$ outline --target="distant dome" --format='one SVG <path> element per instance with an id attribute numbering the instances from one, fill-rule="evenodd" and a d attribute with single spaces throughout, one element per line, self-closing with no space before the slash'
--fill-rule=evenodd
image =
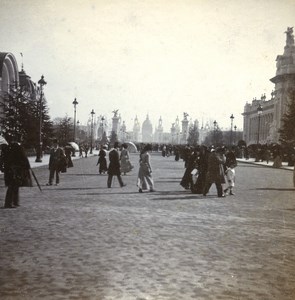
<path id="1" fill-rule="evenodd" d="M 149 118 L 148 114 L 147 117 L 145 121 L 143 122 L 142 127 L 142 141 L 145 142 L 152 142 L 153 127 L 152 124 L 149 119 Z"/>
<path id="2" fill-rule="evenodd" d="M 142 126 L 142 130 L 145 131 L 151 131 L 152 133 L 153 127 L 151 121 L 150 122 L 149 117 L 147 114 L 147 117 L 145 121 L 143 122 Z"/>

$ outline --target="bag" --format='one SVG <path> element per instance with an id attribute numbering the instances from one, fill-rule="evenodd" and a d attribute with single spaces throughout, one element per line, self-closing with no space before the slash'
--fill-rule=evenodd
<path id="1" fill-rule="evenodd" d="M 193 169 L 191 172 L 192 177 L 192 181 L 195 186 L 196 183 L 199 175 L 199 171 L 197 169 Z"/>

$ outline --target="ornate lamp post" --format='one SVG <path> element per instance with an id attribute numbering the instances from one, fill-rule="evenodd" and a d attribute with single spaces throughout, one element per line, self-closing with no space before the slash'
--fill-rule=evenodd
<path id="1" fill-rule="evenodd" d="M 234 117 L 232 113 L 230 117 L 231 121 L 231 125 L 230 140 L 230 147 L 232 145 L 232 141 L 233 129 L 233 123 Z"/>
<path id="2" fill-rule="evenodd" d="M 257 109 L 258 119 L 258 124 L 257 139 L 257 146 L 259 143 L 260 127 L 260 122 L 261 116 L 263 109 L 263 107 L 261 105 L 260 103 Z"/>
<path id="3" fill-rule="evenodd" d="M 92 116 L 91 123 L 91 139 L 90 150 L 90 154 L 94 153 L 93 152 L 93 121 L 94 115 L 95 113 L 93 109 L 92 108 L 91 115 Z"/>
<path id="4" fill-rule="evenodd" d="M 77 123 L 77 132 L 78 140 L 80 140 L 79 127 L 80 123 L 79 119 L 76 123 Z"/>
<path id="5" fill-rule="evenodd" d="M 73 140 L 75 143 L 76 137 L 76 107 L 78 103 L 76 99 L 76 97 L 72 103 L 74 106 L 74 133 Z"/>
<path id="6" fill-rule="evenodd" d="M 236 142 L 236 134 L 237 126 L 235 124 L 234 129 L 235 132 L 234 137 L 234 145 Z"/>
<path id="7" fill-rule="evenodd" d="M 38 83 L 40 86 L 40 90 L 39 109 L 39 130 L 38 141 L 37 154 L 35 162 L 42 162 L 42 124 L 42 114 L 43 96 L 43 87 L 48 83 L 44 80 L 44 76 L 42 74 L 40 81 L 39 79 Z"/>
<path id="8" fill-rule="evenodd" d="M 78 103 L 76 99 L 76 97 L 72 103 L 74 106 L 74 129 L 73 138 L 73 142 L 77 141 L 76 140 L 76 107 Z M 74 149 L 72 155 L 74 157 L 76 156 L 75 151 Z"/>
<path id="9" fill-rule="evenodd" d="M 214 127 L 214 143 L 216 146 L 216 136 L 217 122 L 215 119 L 213 123 Z"/>

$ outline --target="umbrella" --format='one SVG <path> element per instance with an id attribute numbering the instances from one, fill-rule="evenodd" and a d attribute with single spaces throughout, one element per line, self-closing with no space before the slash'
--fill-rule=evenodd
<path id="1" fill-rule="evenodd" d="M 128 145 L 127 150 L 131 153 L 136 153 L 138 151 L 136 145 L 132 142 L 126 142 L 124 143 Z"/>
<path id="2" fill-rule="evenodd" d="M 0 145 L 4 144 L 8 144 L 4 137 L 0 135 Z"/>
<path id="3" fill-rule="evenodd" d="M 42 190 L 36 176 L 32 169 L 31 168 L 31 172 L 35 180 L 40 191 L 42 191 Z"/>
<path id="4" fill-rule="evenodd" d="M 75 151 L 79 151 L 79 147 L 78 144 L 77 144 L 74 142 L 68 142 L 67 144 L 71 146 Z"/>

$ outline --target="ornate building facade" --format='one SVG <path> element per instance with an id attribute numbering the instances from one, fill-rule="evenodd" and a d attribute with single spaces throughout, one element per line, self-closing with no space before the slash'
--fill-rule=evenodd
<path id="1" fill-rule="evenodd" d="M 142 142 L 145 143 L 149 143 L 153 142 L 153 127 L 151 122 L 149 118 L 149 115 L 147 115 L 146 120 L 143 122 L 142 127 Z"/>
<path id="2" fill-rule="evenodd" d="M 133 133 L 132 140 L 135 142 L 139 142 L 140 140 L 140 129 L 141 129 L 139 121 L 137 115 L 134 121 L 133 129 Z"/>
<path id="3" fill-rule="evenodd" d="M 158 125 L 155 130 L 154 137 L 154 142 L 159 143 L 163 143 L 163 129 L 162 118 L 161 116 L 158 122 Z"/>
<path id="4" fill-rule="evenodd" d="M 3 118 L 3 104 L 5 100 L 6 95 L 9 94 L 12 86 L 18 86 L 19 84 L 19 73 L 17 63 L 15 58 L 13 54 L 11 53 L 4 52 L 0 52 L 0 118 Z M 0 131 L 1 133 L 1 129 L 0 127 Z"/>
<path id="5" fill-rule="evenodd" d="M 290 98 L 290 91 L 295 89 L 295 50 L 293 28 L 288 27 L 286 33 L 286 43 L 283 55 L 278 55 L 276 61 L 276 68 L 277 68 L 275 77 L 274 77 L 269 80 L 275 84 L 274 92 L 271 93 L 271 98 L 267 100 L 265 95 L 262 95 L 260 100 L 254 99 L 251 104 L 246 103 L 243 114 L 244 118 L 244 133 L 243 138 L 247 144 L 268 143 L 279 143 L 279 130 L 282 125 L 282 118 L 286 111 Z"/>
<path id="6" fill-rule="evenodd" d="M 187 140 L 189 132 L 189 125 L 188 114 L 186 113 L 182 114 L 184 115 L 182 122 L 182 129 L 180 141 L 181 144 L 186 144 L 187 142 Z"/>

